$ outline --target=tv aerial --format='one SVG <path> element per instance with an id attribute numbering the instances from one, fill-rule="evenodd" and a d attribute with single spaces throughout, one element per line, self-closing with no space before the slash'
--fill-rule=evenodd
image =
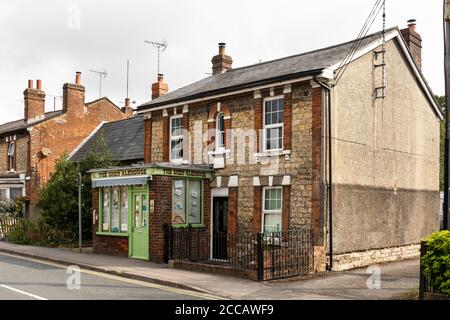
<path id="1" fill-rule="evenodd" d="M 160 74 L 160 53 L 165 51 L 167 48 L 168 44 L 166 40 L 164 39 L 159 42 L 149 41 L 150 40 L 145 40 L 145 43 L 152 45 L 152 46 L 157 48 L 158 52 L 158 74 Z"/>
<path id="2" fill-rule="evenodd" d="M 104 71 L 90 70 L 90 72 L 97 74 L 99 77 L 99 98 L 103 97 L 102 96 L 101 91 L 102 93 L 102 79 L 106 78 L 107 74 L 107 72 L 105 69 Z"/>

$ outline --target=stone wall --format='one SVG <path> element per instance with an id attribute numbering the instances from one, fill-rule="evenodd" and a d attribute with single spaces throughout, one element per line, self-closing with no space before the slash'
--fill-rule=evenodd
<path id="1" fill-rule="evenodd" d="M 406 246 L 386 248 L 382 249 L 361 251 L 357 251 L 350 253 L 333 256 L 333 271 L 342 271 L 356 268 L 365 267 L 382 263 L 397 261 L 399 260 L 416 258 L 420 256 L 420 244 L 412 244 Z"/>

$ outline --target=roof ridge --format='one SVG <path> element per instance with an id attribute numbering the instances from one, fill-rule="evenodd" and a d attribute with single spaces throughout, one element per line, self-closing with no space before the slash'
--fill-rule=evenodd
<path id="1" fill-rule="evenodd" d="M 358 40 L 359 39 L 355 39 L 348 41 L 321 48 L 288 56 L 270 60 L 259 63 L 253 64 L 231 69 L 226 72 L 231 72 L 248 68 L 255 66 L 259 66 L 291 58 L 318 52 L 331 49 L 336 47 L 343 46 L 349 44 Z M 383 31 L 379 31 L 368 35 L 360 39 L 363 40 L 372 37 L 378 34 L 382 34 Z M 400 27 L 396 26 L 386 29 L 386 32 L 390 32 Z"/>
<path id="2" fill-rule="evenodd" d="M 106 122 L 104 123 L 105 127 L 107 125 L 113 124 L 124 121 L 135 120 L 138 118 L 143 118 L 143 115 L 138 115 L 128 118 L 122 119 Z"/>

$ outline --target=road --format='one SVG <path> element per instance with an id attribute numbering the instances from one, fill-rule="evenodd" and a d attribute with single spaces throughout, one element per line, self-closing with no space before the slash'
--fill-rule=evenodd
<path id="1" fill-rule="evenodd" d="M 79 290 L 77 286 L 76 275 L 67 272 L 67 266 L 6 254 L 0 252 L 0 300 L 94 300 L 113 299 L 152 300 L 156 299 L 167 300 L 188 300 L 213 299 L 217 297 L 201 293 L 158 285 L 88 270 L 81 270 Z"/>

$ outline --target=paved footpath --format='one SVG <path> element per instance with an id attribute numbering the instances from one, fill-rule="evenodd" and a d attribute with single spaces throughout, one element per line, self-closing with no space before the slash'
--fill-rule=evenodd
<path id="1" fill-rule="evenodd" d="M 370 276 L 365 269 L 358 269 L 350 271 L 319 274 L 309 279 L 275 281 L 260 283 L 249 280 L 226 276 L 174 269 L 169 268 L 166 264 L 159 264 L 120 257 L 88 253 L 79 253 L 72 250 L 18 245 L 0 241 L 0 252 L 49 261 L 65 265 L 76 265 L 83 269 L 112 274 L 147 282 L 182 289 L 197 291 L 222 297 L 226 299 L 375 299 L 398 299 L 418 289 L 419 279 L 419 259 L 409 260 L 380 265 L 381 276 L 380 289 L 370 290 L 367 286 L 367 281 Z"/>

